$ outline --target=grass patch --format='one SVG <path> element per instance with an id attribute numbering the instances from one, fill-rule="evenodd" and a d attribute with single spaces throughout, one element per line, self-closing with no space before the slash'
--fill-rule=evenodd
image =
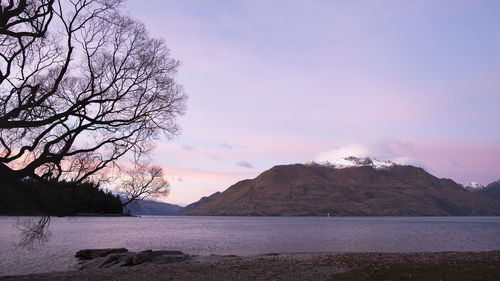
<path id="1" fill-rule="evenodd" d="M 481 262 L 461 262 L 441 264 L 425 264 L 421 263 L 409 264 L 384 264 L 374 265 L 357 268 L 347 272 L 333 275 L 330 280 L 420 280 L 443 280 L 441 281 L 451 280 L 455 281 L 462 280 L 479 280 L 484 281 L 491 280 L 500 281 L 500 262 L 496 261 L 483 261 Z"/>

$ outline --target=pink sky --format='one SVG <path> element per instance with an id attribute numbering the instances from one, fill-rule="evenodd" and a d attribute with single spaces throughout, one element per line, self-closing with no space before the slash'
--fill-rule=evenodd
<path id="1" fill-rule="evenodd" d="M 189 96 L 187 114 L 180 119 L 182 134 L 172 141 L 160 141 L 153 160 L 166 169 L 171 185 L 171 195 L 164 201 L 186 205 L 216 191 L 222 191 L 239 180 L 254 177 L 277 164 L 301 163 L 357 147 L 382 160 L 398 160 L 422 166 L 436 176 L 450 178 L 460 183 L 474 181 L 484 184 L 500 179 L 500 57 L 500 1 L 194 1 L 133 1 L 125 2 L 124 11 L 145 23 L 153 36 L 165 38 L 173 56 L 182 62 L 178 78 Z"/>

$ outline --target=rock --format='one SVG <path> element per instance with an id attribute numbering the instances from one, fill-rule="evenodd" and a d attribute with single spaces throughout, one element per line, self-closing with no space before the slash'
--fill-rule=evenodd
<path id="1" fill-rule="evenodd" d="M 129 251 L 125 248 L 110 248 L 106 249 L 89 249 L 79 250 L 75 255 L 75 257 L 77 257 L 81 259 L 93 259 L 97 257 L 102 257 L 115 253 L 124 253 Z"/>
<path id="2" fill-rule="evenodd" d="M 85 265 L 82 265 L 82 269 L 85 268 L 89 267 L 89 265 L 92 265 L 92 267 L 98 266 L 100 268 L 106 268 L 111 267 L 115 265 L 120 263 L 123 256 L 121 255 L 112 255 L 110 256 L 102 262 L 100 261 L 98 261 L 94 263 L 89 263 Z"/>
<path id="3" fill-rule="evenodd" d="M 101 250 L 83 250 L 78 252 L 76 256 L 77 256 L 88 261 L 82 261 L 78 266 L 79 269 L 92 269 L 116 267 L 131 266 L 135 266 L 146 263 L 154 263 L 158 264 L 173 263 L 184 261 L 191 259 L 192 257 L 180 251 L 156 251 L 148 250 L 137 253 L 125 251 L 115 252 L 110 252 L 109 249 L 103 249 Z M 97 256 L 94 258 L 87 258 L 90 256 Z M 105 256 L 104 253 L 108 253 Z"/>
<path id="4" fill-rule="evenodd" d="M 155 263 L 161 263 L 159 264 L 168 263 L 172 263 L 184 261 L 190 259 L 190 256 L 183 253 L 184 252 L 178 251 L 153 251 L 149 250 L 149 251 L 145 251 L 138 253 L 141 254 L 145 254 L 145 252 L 147 252 L 149 256 L 153 259 Z"/>

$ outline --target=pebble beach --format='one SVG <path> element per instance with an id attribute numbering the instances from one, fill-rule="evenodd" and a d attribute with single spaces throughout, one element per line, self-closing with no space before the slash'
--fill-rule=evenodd
<path id="1" fill-rule="evenodd" d="M 176 262 L 147 262 L 134 266 L 118 266 L 106 268 L 98 268 L 90 266 L 84 266 L 90 262 L 82 262 L 80 268 L 69 271 L 27 275 L 6 276 L 0 277 L 1 281 L 14 280 L 148 280 L 401 280 L 421 280 L 431 278 L 438 278 L 442 280 L 500 280 L 500 251 L 490 251 L 486 252 L 434 252 L 412 253 L 287 253 L 279 254 L 275 253 L 248 257 L 211 255 L 212 256 L 192 256 L 187 260 Z"/>

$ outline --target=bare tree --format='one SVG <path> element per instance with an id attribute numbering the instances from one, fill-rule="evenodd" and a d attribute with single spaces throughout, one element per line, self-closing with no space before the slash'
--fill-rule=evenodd
<path id="1" fill-rule="evenodd" d="M 38 2 L 22 0 L 15 1 L 11 0 L 5 1 L 0 1 L 0 26 L 1 58 L 0 83 L 2 83 L 12 74 L 12 70 L 16 70 L 26 64 L 29 60 L 27 51 L 45 36 L 48 27 L 54 14 L 53 9 L 54 0 L 44 0 Z"/>
<path id="2" fill-rule="evenodd" d="M 34 248 L 36 242 L 42 243 L 47 241 L 51 234 L 49 229 L 50 221 L 50 216 L 43 216 L 38 218 L 23 218 L 22 220 L 18 220 L 16 226 L 20 231 L 20 240 L 18 244 L 21 247 L 30 248 Z"/>
<path id="3" fill-rule="evenodd" d="M 75 0 L 71 1 L 37 0 L 2 0 L 0 14 L 0 172 L 12 178 L 69 179 L 78 182 L 88 180 L 107 167 L 115 165 L 120 157 L 130 153 L 136 159 L 150 152 L 162 132 L 169 139 L 180 131 L 175 119 L 185 111 L 186 96 L 182 87 L 173 80 L 180 62 L 171 58 L 164 41 L 150 37 L 144 25 L 120 13 L 117 9 L 120 0 Z"/>
<path id="4" fill-rule="evenodd" d="M 27 177 L 42 180 L 67 179 L 77 182 L 100 179 L 99 174 L 107 168 L 117 165 L 117 160 L 129 154 L 137 160 L 146 155 L 154 148 L 154 142 L 163 134 L 169 139 L 180 131 L 175 119 L 185 111 L 186 96 L 182 88 L 174 79 L 179 62 L 171 57 L 164 41 L 150 37 L 144 25 L 122 14 L 117 10 L 122 0 L 0 0 L 0 174 L 4 179 L 17 180 Z M 50 218 L 45 216 L 38 219 L 18 223 L 23 237 L 21 244 L 25 245 L 47 238 Z M 154 179 L 151 183 L 143 182 L 148 191 L 139 192 L 140 196 L 168 191 L 168 182 L 160 187 L 162 176 L 153 171 L 149 175 Z M 137 170 L 136 178 L 143 171 Z"/>
<path id="5" fill-rule="evenodd" d="M 126 172 L 127 176 L 119 190 L 123 191 L 125 199 L 122 205 L 125 206 L 135 201 L 141 200 L 149 197 L 156 198 L 160 196 L 167 196 L 169 193 L 169 183 L 164 177 L 163 169 L 158 166 L 153 166 L 139 163 L 135 165 L 134 169 L 129 170 Z"/>

